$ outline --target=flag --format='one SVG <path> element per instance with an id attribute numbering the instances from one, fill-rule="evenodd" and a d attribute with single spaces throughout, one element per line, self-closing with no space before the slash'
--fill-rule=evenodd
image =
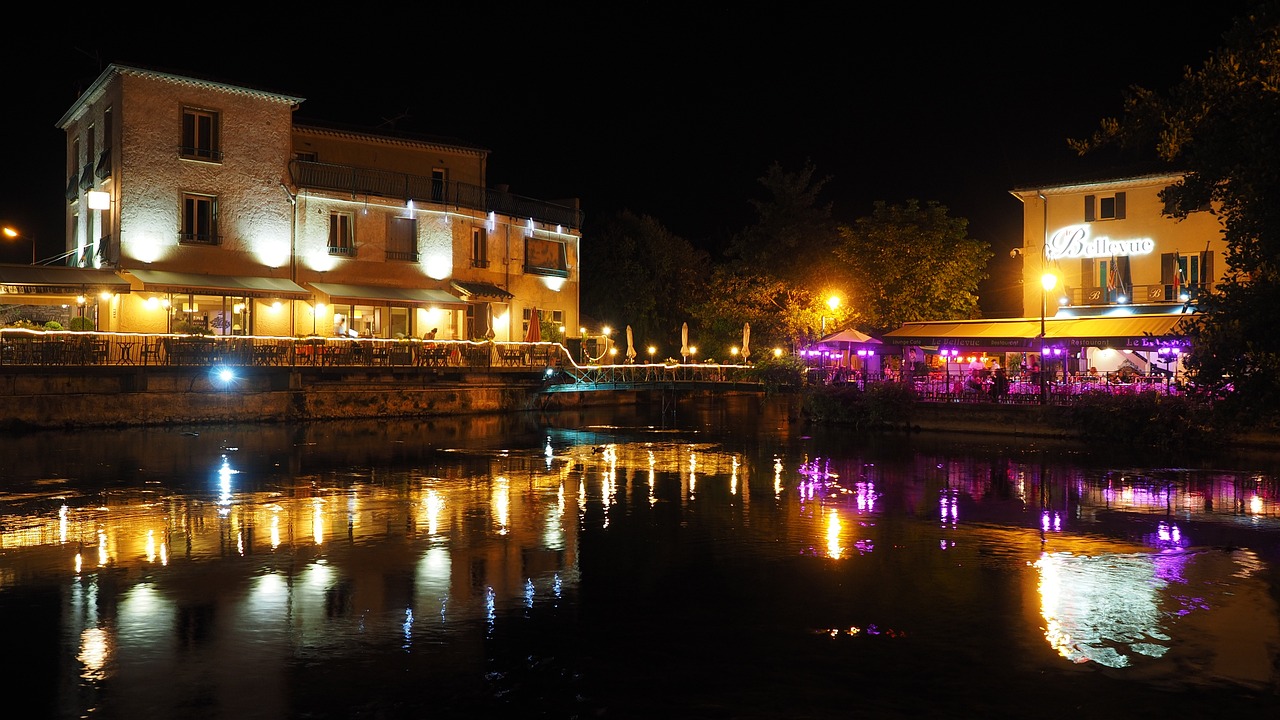
<path id="1" fill-rule="evenodd" d="M 1107 288 L 1110 293 L 1117 289 L 1118 281 L 1117 263 L 1114 255 L 1111 259 L 1108 272 L 1107 283 Z"/>
<path id="2" fill-rule="evenodd" d="M 1181 283 L 1182 285 L 1181 274 L 1181 266 L 1176 257 L 1175 260 L 1175 274 L 1173 280 L 1173 299 L 1177 301 L 1180 297 Z"/>

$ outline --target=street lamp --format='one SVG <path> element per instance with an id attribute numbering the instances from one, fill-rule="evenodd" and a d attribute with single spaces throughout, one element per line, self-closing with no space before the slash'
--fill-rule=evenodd
<path id="1" fill-rule="evenodd" d="M 833 313 L 837 309 L 840 304 L 840 297 L 833 295 L 827 299 L 826 303 Z M 826 330 L 826 324 L 827 318 L 824 314 L 821 318 L 821 335 L 825 336 Z"/>
<path id="2" fill-rule="evenodd" d="M 35 265 L 37 260 L 37 250 L 35 237 L 31 235 L 27 235 L 16 230 L 9 226 L 5 226 L 2 231 L 5 236 L 10 239 L 25 238 L 31 240 L 32 259 L 30 264 Z"/>
<path id="3" fill-rule="evenodd" d="M 1056 287 L 1058 280 L 1057 274 L 1046 272 L 1041 276 L 1042 298 L 1040 318 L 1039 348 L 1040 362 L 1040 404 L 1046 404 L 1048 396 L 1047 367 L 1045 359 L 1045 346 L 1047 301 L 1048 293 Z"/>

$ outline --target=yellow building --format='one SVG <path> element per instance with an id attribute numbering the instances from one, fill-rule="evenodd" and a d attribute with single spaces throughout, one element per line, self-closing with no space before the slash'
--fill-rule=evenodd
<path id="1" fill-rule="evenodd" d="M 224 335 L 360 335 L 374 337 L 422 336 L 436 329 L 438 338 L 522 340 L 533 312 L 570 328 L 578 325 L 580 213 L 575 200 L 558 204 L 528 199 L 485 186 L 489 150 L 463 142 L 294 122 L 303 98 L 135 67 L 110 65 L 57 123 L 67 133 L 67 264 L 73 268 L 108 270 L 128 283 L 128 292 L 104 293 L 89 312 L 99 330 L 150 332 L 196 331 Z M 45 285 L 45 294 L 56 300 L 58 286 Z"/>
<path id="2" fill-rule="evenodd" d="M 1226 246 L 1219 218 L 1206 208 L 1178 221 L 1165 215 L 1159 192 L 1180 179 L 1180 174 L 1164 173 L 1019 188 L 1009 191 L 1023 203 L 1023 241 L 1011 253 L 1021 259 L 1022 317 L 971 321 L 936 321 L 909 323 L 885 335 L 885 343 L 953 356 L 1017 354 L 1003 359 L 1055 367 L 1060 376 L 1087 373 L 1092 367 L 1105 374 L 1126 368 L 1140 374 L 1180 372 L 1186 344 L 1182 328 L 1196 298 L 1215 289 L 1228 270 L 1225 262 Z"/>

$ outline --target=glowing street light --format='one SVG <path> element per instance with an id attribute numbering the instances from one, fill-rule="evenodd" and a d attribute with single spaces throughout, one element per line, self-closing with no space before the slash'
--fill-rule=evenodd
<path id="1" fill-rule="evenodd" d="M 833 314 L 837 308 L 838 308 L 841 302 L 840 298 L 835 295 L 831 295 L 826 302 Z M 824 314 L 821 318 L 821 334 L 825 336 L 826 330 L 826 326 L 827 318 Z"/>
<path id="2" fill-rule="evenodd" d="M 24 238 L 31 241 L 32 259 L 30 264 L 35 265 L 37 261 L 37 253 L 36 240 L 34 236 L 25 234 L 9 226 L 4 226 L 2 231 L 5 237 L 12 239 Z"/>

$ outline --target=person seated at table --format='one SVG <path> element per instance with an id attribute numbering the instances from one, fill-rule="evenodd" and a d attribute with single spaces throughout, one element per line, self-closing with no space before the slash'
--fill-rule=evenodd
<path id="1" fill-rule="evenodd" d="M 1085 380 L 1088 382 L 1098 382 L 1100 379 L 1099 370 L 1094 366 L 1090 366 Z"/>
<path id="2" fill-rule="evenodd" d="M 423 339 L 428 341 L 437 339 L 438 328 L 432 328 L 430 331 L 424 334 Z"/>

